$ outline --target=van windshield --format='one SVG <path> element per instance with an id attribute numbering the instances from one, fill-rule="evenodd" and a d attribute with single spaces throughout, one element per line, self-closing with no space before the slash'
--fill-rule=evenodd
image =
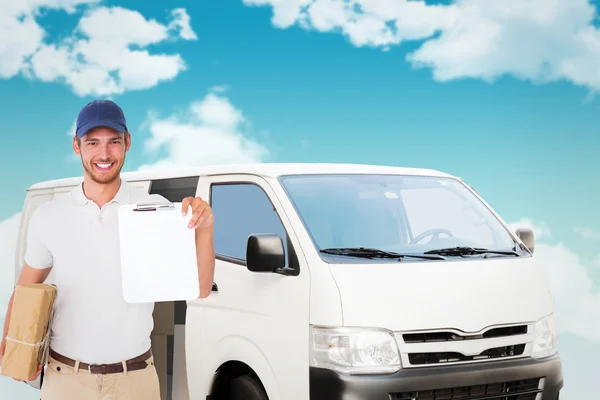
<path id="1" fill-rule="evenodd" d="M 415 260 L 442 259 L 466 254 L 447 251 L 456 247 L 492 250 L 505 253 L 485 254 L 496 257 L 513 257 L 525 254 L 516 244 L 506 229 L 490 210 L 462 183 L 452 178 L 396 175 L 364 174 L 336 175 L 288 175 L 279 179 L 318 249 L 333 254 L 332 250 L 364 248 L 383 252 L 429 255 Z M 481 253 L 470 253 L 482 257 Z"/>

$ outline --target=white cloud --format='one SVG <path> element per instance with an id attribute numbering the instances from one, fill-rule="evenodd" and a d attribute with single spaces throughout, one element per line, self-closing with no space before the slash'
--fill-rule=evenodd
<path id="1" fill-rule="evenodd" d="M 536 234 L 536 247 L 534 255 L 546 272 L 555 300 L 557 319 L 560 333 L 570 333 L 592 341 L 600 342 L 600 293 L 594 290 L 594 282 L 590 274 L 592 263 L 585 262 L 575 253 L 561 243 L 551 244 L 543 240 L 538 241 L 539 237 Z M 546 226 L 539 227 L 531 225 L 535 232 L 545 232 L 541 237 L 549 237 L 550 233 Z M 530 220 L 524 219 L 519 222 L 508 224 L 512 228 L 523 225 L 523 221 L 529 222 Z"/>
<path id="2" fill-rule="evenodd" d="M 78 30 L 86 36 L 102 42 L 113 43 L 120 46 L 135 45 L 142 47 L 160 42 L 168 37 L 168 28 L 154 20 L 148 20 L 138 12 L 118 7 L 106 8 L 108 7 L 98 7 L 88 12 L 81 19 L 78 26 Z M 110 30 L 106 28 L 110 26 Z"/>
<path id="3" fill-rule="evenodd" d="M 154 111 L 150 113 L 149 119 L 144 125 L 148 127 L 151 136 L 145 143 L 146 150 L 151 154 L 155 154 L 163 150 L 167 155 L 155 162 L 142 165 L 139 170 L 188 167 L 193 166 L 226 163 L 251 163 L 263 161 L 269 154 L 268 149 L 245 134 L 246 120 L 241 110 L 237 109 L 228 98 L 210 91 L 202 100 L 193 102 L 189 106 L 184 112 L 165 118 L 159 118 Z"/>
<path id="4" fill-rule="evenodd" d="M 73 13 L 78 5 L 94 3 L 98 0 L 25 0 L 21 1 L 5 0 L 0 0 L 0 42 L 0 78 L 11 78 L 20 73 L 26 73 L 23 68 L 27 66 L 26 58 L 36 53 L 41 45 L 46 33 L 42 27 L 37 23 L 36 18 L 42 10 L 50 10 L 63 9 L 68 13 Z"/>
<path id="5" fill-rule="evenodd" d="M 38 79 L 45 82 L 62 82 L 70 86 L 77 95 L 107 96 L 113 94 L 121 94 L 126 91 L 148 89 L 162 82 L 174 79 L 177 75 L 186 69 L 186 64 L 180 54 L 150 53 L 147 47 L 176 39 L 193 40 L 198 39 L 190 24 L 190 18 L 185 9 L 178 8 L 171 11 L 169 24 L 163 24 L 151 19 L 147 19 L 139 12 L 119 7 L 100 7 L 95 4 L 100 0 L 29 0 L 17 6 L 6 0 L 0 0 L 0 36 L 4 38 L 0 44 L 0 78 L 11 78 L 20 73 L 31 79 Z M 77 6 L 88 6 L 75 29 L 70 36 L 60 41 L 52 40 L 35 19 L 41 11 L 51 8 L 73 13 Z"/>
<path id="6" fill-rule="evenodd" d="M 308 5 L 312 3 L 313 0 L 242 0 L 246 5 L 259 6 L 271 5 L 274 9 L 274 14 L 272 20 L 273 24 L 279 27 L 285 28 L 295 23 L 300 15 L 301 10 Z"/>
<path id="7" fill-rule="evenodd" d="M 581 258 L 561 243 L 554 245 L 544 244 L 536 246 L 536 256 L 542 265 L 547 269 L 554 296 L 555 294 L 558 323 L 561 331 L 572 333 L 589 340 L 600 341 L 600 294 L 594 288 L 594 282 L 590 275 L 590 270 L 583 265 Z"/>
<path id="8" fill-rule="evenodd" d="M 597 17 L 596 8 L 586 0 L 458 0 L 449 5 L 431 4 L 417 0 L 243 0 L 247 6 L 273 6 L 272 23 L 279 28 L 287 28 L 296 24 L 306 29 L 343 34 L 355 46 L 372 46 L 386 50 L 405 41 L 423 40 L 423 44 L 406 58 L 414 67 L 431 67 L 435 79 L 441 81 L 465 78 L 477 78 L 490 82 L 506 74 L 536 82 L 567 81 L 596 90 L 600 89 L 600 75 L 596 72 L 600 61 L 600 30 L 592 24 Z"/>
<path id="9" fill-rule="evenodd" d="M 190 40 L 194 40 L 198 38 L 196 34 L 192 29 L 190 23 L 190 18 L 185 9 L 181 8 L 176 9 L 172 10 L 173 21 L 169 24 L 169 28 L 177 29 L 178 28 L 181 30 L 180 35 L 183 39 Z"/>
<path id="10" fill-rule="evenodd" d="M 583 239 L 595 241 L 599 241 L 600 239 L 600 232 L 598 232 L 588 227 L 584 227 L 580 228 L 576 228 L 574 229 L 575 233 L 579 234 Z"/>
<path id="11" fill-rule="evenodd" d="M 31 16 L 25 16 L 20 20 L 10 15 L 6 15 L 0 10 L 0 36 L 2 39 L 0 42 L 0 78 L 11 78 L 20 72 L 26 57 L 34 53 L 38 47 L 42 39 L 44 32 Z"/>
<path id="12" fill-rule="evenodd" d="M 42 11 L 63 9 L 67 13 L 71 14 L 75 12 L 78 6 L 95 3 L 99 0 L 22 0 L 18 1 L 8 0 L 0 0 L 0 45 L 0 78 L 11 78 L 21 72 L 26 73 L 23 69 L 26 65 L 26 58 L 34 54 L 42 43 L 46 33 L 37 23 L 36 18 Z"/>

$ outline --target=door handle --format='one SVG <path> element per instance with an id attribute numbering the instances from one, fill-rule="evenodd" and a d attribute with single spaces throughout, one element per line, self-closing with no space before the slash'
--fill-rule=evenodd
<path id="1" fill-rule="evenodd" d="M 212 287 L 211 291 L 213 292 L 217 292 L 219 291 L 218 286 L 214 281 L 212 284 Z"/>

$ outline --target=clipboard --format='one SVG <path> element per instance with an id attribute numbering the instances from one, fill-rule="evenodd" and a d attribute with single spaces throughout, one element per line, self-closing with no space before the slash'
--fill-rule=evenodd
<path id="1" fill-rule="evenodd" d="M 192 300 L 199 297 L 199 280 L 195 242 L 195 230 L 187 227 L 191 216 L 190 211 L 185 217 L 181 213 L 182 203 L 172 203 L 159 196 L 162 200 L 154 201 L 151 196 L 150 201 L 123 205 L 118 209 L 118 217 L 122 287 L 124 300 L 128 303 L 139 303 Z"/>

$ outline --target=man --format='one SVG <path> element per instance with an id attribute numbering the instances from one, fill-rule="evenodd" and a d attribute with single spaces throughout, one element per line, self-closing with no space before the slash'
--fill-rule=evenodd
<path id="1" fill-rule="evenodd" d="M 39 283 L 44 282 L 52 269 L 57 290 L 54 318 L 51 329 L 50 355 L 41 390 L 41 400 L 63 400 L 67 399 L 88 400 L 160 400 L 158 377 L 152 360 L 150 336 L 153 326 L 153 304 L 129 304 L 124 302 L 121 287 L 117 211 L 120 205 L 140 202 L 146 193 L 121 179 L 120 173 L 131 145 L 131 138 L 122 109 L 112 101 L 92 101 L 79 112 L 76 132 L 73 138 L 73 149 L 81 158 L 84 175 L 83 183 L 70 192 L 41 205 L 35 210 L 30 219 L 23 267 L 17 284 Z M 195 230 L 200 297 L 205 298 L 210 294 L 214 275 L 213 218 L 210 206 L 200 198 L 183 198 L 182 214 L 190 216 L 189 228 Z M 4 352 L 13 299 L 11 295 L 0 350 L 0 363 Z M 31 380 L 36 380 L 42 370 L 41 366 Z"/>

